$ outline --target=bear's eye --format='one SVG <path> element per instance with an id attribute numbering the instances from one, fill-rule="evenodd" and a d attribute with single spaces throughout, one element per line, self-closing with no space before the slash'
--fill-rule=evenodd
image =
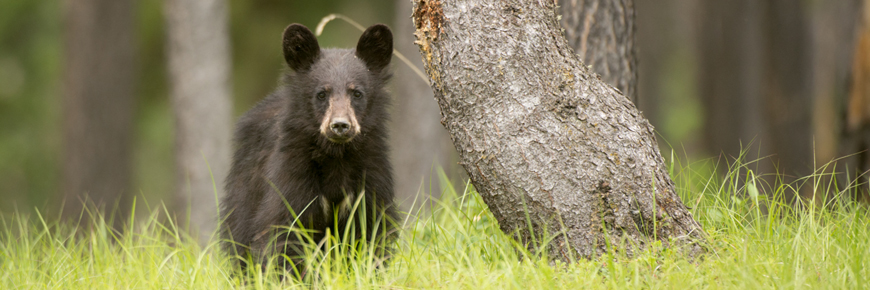
<path id="1" fill-rule="evenodd" d="M 321 91 L 316 94 L 317 99 L 322 100 L 324 100 L 326 97 L 326 93 L 325 91 Z"/>
<path id="2" fill-rule="evenodd" d="M 353 97 L 357 99 L 362 98 L 363 95 L 362 92 L 355 90 L 354 90 L 352 94 L 353 94 Z"/>

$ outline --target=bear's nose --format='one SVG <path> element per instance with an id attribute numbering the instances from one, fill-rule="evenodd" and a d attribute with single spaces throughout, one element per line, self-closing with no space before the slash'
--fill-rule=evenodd
<path id="1" fill-rule="evenodd" d="M 345 120 L 341 119 L 336 119 L 338 120 L 333 120 L 330 125 L 331 131 L 332 131 L 336 134 L 341 135 L 343 135 L 348 132 L 350 128 L 350 124 Z"/>

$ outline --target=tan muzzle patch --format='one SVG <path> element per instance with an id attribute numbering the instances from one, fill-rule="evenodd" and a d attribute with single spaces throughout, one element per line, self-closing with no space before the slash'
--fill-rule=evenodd
<path id="1" fill-rule="evenodd" d="M 360 132 L 360 128 L 349 96 L 343 95 L 330 96 L 328 107 L 321 122 L 320 129 L 321 134 L 328 138 L 331 142 L 344 143 L 348 142 Z"/>

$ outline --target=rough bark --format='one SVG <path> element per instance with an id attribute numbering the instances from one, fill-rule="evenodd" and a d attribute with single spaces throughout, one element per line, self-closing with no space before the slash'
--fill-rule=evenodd
<path id="1" fill-rule="evenodd" d="M 449 137 L 443 127 L 438 124 L 440 114 L 437 104 L 434 100 L 432 91 L 428 84 L 402 62 L 394 61 L 394 78 L 392 82 L 395 86 L 391 129 L 393 138 L 390 138 L 392 159 L 395 170 L 395 190 L 398 201 L 407 209 L 416 201 L 418 206 L 422 200 L 430 195 L 437 198 L 441 192 L 434 166 L 442 166 L 446 170 L 450 167 L 448 163 L 454 153 L 450 145 Z M 396 0 L 396 15 L 394 28 L 395 36 L 395 49 L 405 55 L 422 71 L 424 65 L 415 57 L 410 57 L 417 53 L 413 41 L 413 24 L 409 21 L 411 9 L 411 2 L 407 0 Z"/>
<path id="2" fill-rule="evenodd" d="M 130 188 L 132 157 L 132 126 L 135 88 L 134 3 L 129 0 L 72 0 L 64 2 L 64 31 L 63 138 L 63 179 L 64 205 L 62 213 L 64 217 L 75 220 L 82 216 L 81 225 L 87 226 L 91 225 L 89 216 L 97 212 L 83 213 L 85 203 L 100 209 L 107 214 L 114 214 L 114 225 L 117 229 L 127 216 L 130 208 L 131 194 Z"/>
<path id="3" fill-rule="evenodd" d="M 701 252 L 702 229 L 678 197 L 658 149 L 653 129 L 627 98 L 598 78 L 581 61 L 561 34 L 554 1 L 500 1 L 496 0 L 430 1 L 417 0 L 415 4 L 414 20 L 418 45 L 447 129 L 460 156 L 460 161 L 504 232 L 517 238 L 533 251 L 537 251 L 542 236 L 553 237 L 545 251 L 551 258 L 568 261 L 575 257 L 594 257 L 613 245 L 630 254 L 657 239 L 667 246 L 685 245 L 690 256 Z"/>
<path id="4" fill-rule="evenodd" d="M 222 195 L 223 181 L 229 169 L 232 125 L 231 108 L 231 69 L 227 3 L 223 0 L 189 1 L 183 0 L 168 0 L 165 6 L 168 40 L 167 52 L 169 63 L 172 108 L 175 119 L 175 209 L 182 221 L 190 222 L 190 229 L 198 234 L 201 241 L 205 241 L 214 231 L 218 217 L 216 207 L 217 197 Z M 189 221 L 183 213 L 189 212 Z"/>
<path id="5" fill-rule="evenodd" d="M 637 63 L 635 43 L 635 12 L 633 0 L 559 0 L 561 16 L 561 23 L 564 30 L 564 35 L 570 45 L 585 63 L 592 66 L 592 71 L 601 75 L 603 81 L 614 86 L 636 104 L 638 100 L 636 91 L 637 81 Z"/>

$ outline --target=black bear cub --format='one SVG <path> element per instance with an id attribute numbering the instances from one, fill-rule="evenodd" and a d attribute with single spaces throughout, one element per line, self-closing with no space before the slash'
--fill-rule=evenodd
<path id="1" fill-rule="evenodd" d="M 362 34 L 355 49 L 321 49 L 313 33 L 301 24 L 290 24 L 283 33 L 283 54 L 289 69 L 282 77 L 282 85 L 240 118 L 235 133 L 236 150 L 226 184 L 226 197 L 222 200 L 221 213 L 226 218 L 222 225 L 222 236 L 225 250 L 230 254 L 261 261 L 271 256 L 290 257 L 281 264 L 286 267 L 288 262 L 298 263 L 304 247 L 319 243 L 328 231 L 340 239 L 349 223 L 353 223 L 354 235 L 383 243 L 395 234 L 392 222 L 396 218 L 391 167 L 388 158 L 386 119 L 389 97 L 383 87 L 391 76 L 388 67 L 392 52 L 392 34 L 387 26 L 380 24 L 371 26 Z M 290 228 L 305 229 L 310 238 L 291 232 Z M 357 213 L 350 212 L 359 199 Z M 239 264 L 244 268 L 247 264 L 242 259 Z"/>

